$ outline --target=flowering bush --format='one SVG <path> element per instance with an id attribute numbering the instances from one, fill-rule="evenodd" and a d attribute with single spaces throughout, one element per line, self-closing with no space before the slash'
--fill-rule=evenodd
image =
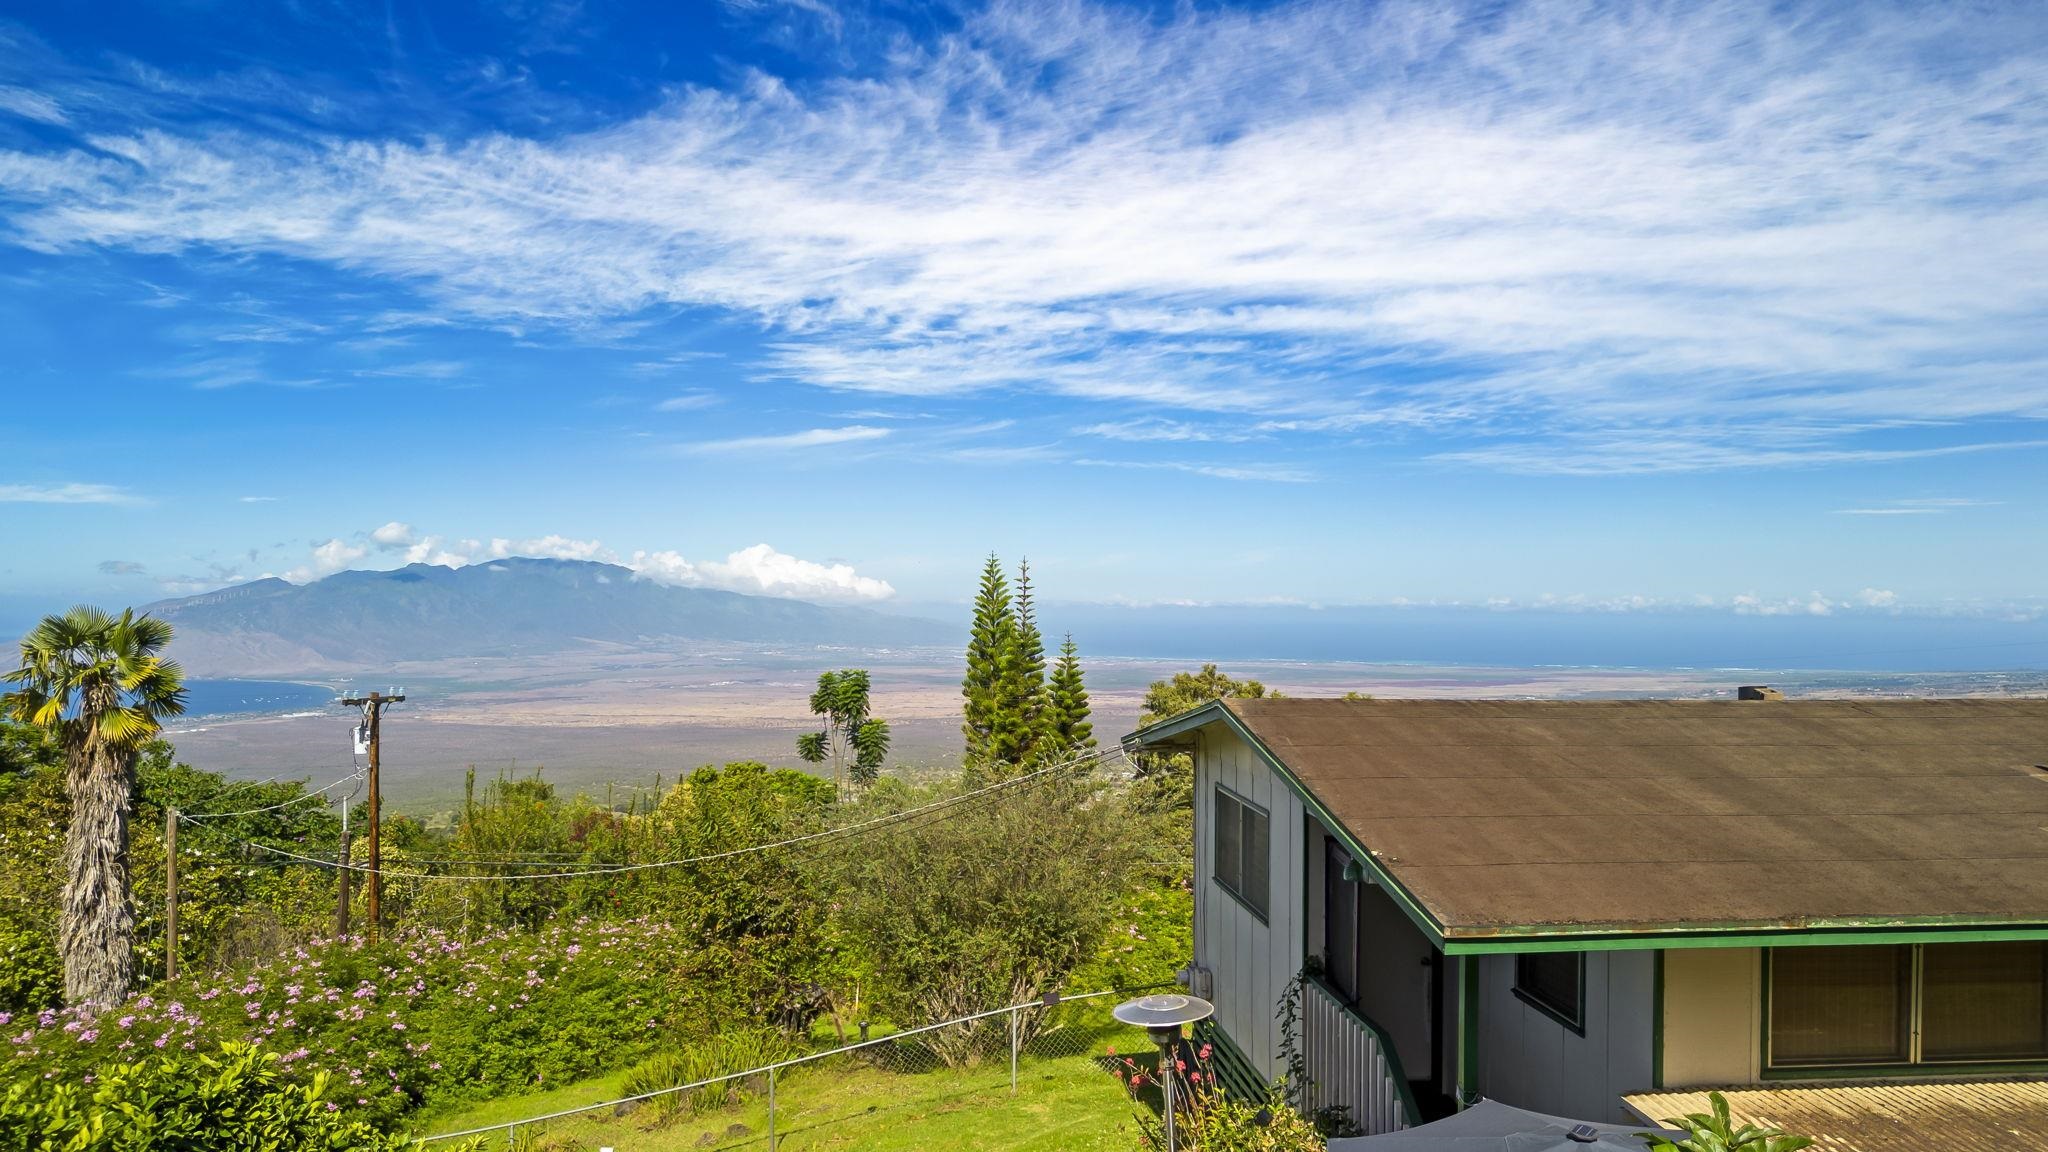
<path id="1" fill-rule="evenodd" d="M 681 958 L 691 955 L 666 923 L 643 919 L 622 922 L 558 921 L 530 934 L 502 931 L 465 941 L 437 932 L 414 933 L 373 947 L 356 938 L 296 948 L 278 960 L 226 976 L 164 984 L 92 1019 L 61 1010 L 0 1019 L 18 1079 L 25 1070 L 54 1083 L 94 1084 L 102 1064 L 156 1054 L 177 1056 L 240 1041 L 274 1057 L 283 1077 L 302 1086 L 326 1077 L 338 1109 L 386 1127 L 427 1099 L 497 1098 L 580 1078 L 644 1057 L 660 1041 L 710 1030 L 716 981 L 695 981 Z M 720 961 L 703 956 L 707 970 Z"/>
<path id="2" fill-rule="evenodd" d="M 1193 1060 L 1177 1053 L 1171 1070 L 1161 1068 L 1157 1060 L 1142 1062 L 1127 1056 L 1121 1059 L 1117 1074 L 1137 1103 L 1159 1088 L 1161 1076 L 1174 1075 L 1176 1147 L 1185 1152 L 1324 1152 L 1327 1138 L 1287 1101 L 1284 1083 L 1272 1086 L 1264 1100 L 1242 1101 L 1229 1099 L 1212 1068 L 1213 1050 L 1206 1042 L 1193 1052 Z M 1165 1148 L 1163 1115 L 1142 1103 L 1135 1111 L 1139 1147 L 1149 1152 Z"/>
<path id="3" fill-rule="evenodd" d="M 96 1074 L 89 1093 L 79 1084 L 45 1085 L 33 1076 L 12 1082 L 0 1095 L 0 1146 L 31 1152 L 105 1152 L 149 1148 L 175 1148 L 191 1152 L 397 1152 L 408 1142 L 381 1134 L 362 1121 L 345 1116 L 333 1102 L 324 1100 L 328 1079 L 323 1073 L 302 1084 L 287 1082 L 277 1056 L 243 1044 L 229 1044 L 218 1054 L 185 1059 L 153 1055 L 135 1063 L 109 1065 Z"/>

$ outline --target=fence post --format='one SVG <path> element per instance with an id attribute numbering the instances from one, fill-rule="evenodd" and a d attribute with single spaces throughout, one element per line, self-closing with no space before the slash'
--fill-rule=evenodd
<path id="1" fill-rule="evenodd" d="M 768 1116 L 767 1120 L 768 1132 L 768 1147 L 770 1152 L 774 1152 L 777 1146 L 776 1125 L 776 1089 L 777 1069 L 771 1065 L 768 1075 Z"/>
<path id="2" fill-rule="evenodd" d="M 1010 1089 L 1013 1096 L 1018 1092 L 1018 1069 L 1020 1038 L 1018 1007 L 1014 1005 L 1010 1011 Z"/>
<path id="3" fill-rule="evenodd" d="M 515 1123 L 508 1126 L 507 1130 L 508 1136 L 507 1145 L 508 1149 L 516 1149 L 516 1138 L 518 1125 Z"/>

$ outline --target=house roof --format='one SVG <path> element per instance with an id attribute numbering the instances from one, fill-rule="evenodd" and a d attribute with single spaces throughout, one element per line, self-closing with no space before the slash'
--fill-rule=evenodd
<path id="1" fill-rule="evenodd" d="M 1919 1152 L 1936 1147 L 1946 1152 L 1994 1152 L 2048 1146 L 2048 1081 L 2022 1080 L 1729 1089 L 1724 1092 L 1735 1122 L 1780 1127 L 1789 1134 L 1809 1136 L 1830 1152 Z M 1653 1122 L 1711 1109 L 1705 1090 L 1633 1094 L 1623 1098 L 1631 1110 Z"/>
<path id="2" fill-rule="evenodd" d="M 1543 701 L 1254 699 L 1221 702 L 1138 733 L 1140 743 L 1222 720 L 1249 739 L 1370 864 L 1427 931 L 1441 939 L 1620 936 L 1707 930 L 1726 935 L 1794 930 L 2020 928 L 2048 938 L 2048 767 L 2048 700 Z"/>

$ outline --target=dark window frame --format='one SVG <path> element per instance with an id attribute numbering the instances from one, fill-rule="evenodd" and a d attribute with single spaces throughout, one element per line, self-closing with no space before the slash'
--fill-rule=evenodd
<path id="1" fill-rule="evenodd" d="M 2048 1071 L 2048 1057 L 2028 1055 L 1984 1058 L 1927 1058 L 1921 1050 L 1925 1008 L 1924 951 L 1928 943 L 1901 945 L 1912 949 L 1908 1018 L 1911 1033 L 1907 1061 L 1861 1062 L 1846 1059 L 1830 1063 L 1775 1063 L 1773 1049 L 1773 1010 L 1777 995 L 1773 956 L 1781 948 L 1761 948 L 1761 1005 L 1759 1071 L 1764 1080 L 1830 1079 L 1861 1076 L 1881 1077 L 1904 1074 L 1958 1075 Z M 1932 944 L 1945 947 L 1949 942 L 1935 940 Z"/>
<path id="2" fill-rule="evenodd" d="M 1218 782 L 1213 789 L 1212 812 L 1212 832 L 1215 838 L 1210 851 L 1211 872 L 1214 882 L 1263 925 L 1268 925 L 1272 894 L 1271 871 L 1271 811 Z M 1256 904 L 1246 889 L 1245 862 L 1249 857 L 1250 837 L 1246 835 L 1252 816 L 1263 823 L 1266 831 L 1264 838 L 1265 850 L 1262 870 L 1265 878 L 1265 891 Z M 1224 799 L 1236 805 L 1238 810 L 1237 845 L 1237 875 L 1227 878 L 1219 864 L 1222 842 L 1221 828 Z"/>
<path id="3" fill-rule="evenodd" d="M 1586 1036 L 1587 966 L 1585 952 L 1550 952 L 1546 953 L 1516 953 L 1512 986 L 1513 994 L 1520 1000 L 1579 1036 Z M 1555 958 L 1569 958 L 1575 962 L 1575 1003 L 1570 1005 L 1559 1004 L 1548 998 L 1540 988 L 1525 987 L 1524 964 L 1533 960 L 1551 960 Z"/>

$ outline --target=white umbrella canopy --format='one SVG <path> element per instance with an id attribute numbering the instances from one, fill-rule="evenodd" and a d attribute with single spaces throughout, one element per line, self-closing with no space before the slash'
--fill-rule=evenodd
<path id="1" fill-rule="evenodd" d="M 1329 1152 L 1645 1152 L 1650 1144 L 1639 1134 L 1654 1127 L 1590 1123 L 1523 1110 L 1491 1100 L 1486 1100 L 1444 1119 L 1400 1132 L 1330 1140 Z M 1683 1134 L 1671 1131 L 1667 1135 L 1676 1138 Z"/>

